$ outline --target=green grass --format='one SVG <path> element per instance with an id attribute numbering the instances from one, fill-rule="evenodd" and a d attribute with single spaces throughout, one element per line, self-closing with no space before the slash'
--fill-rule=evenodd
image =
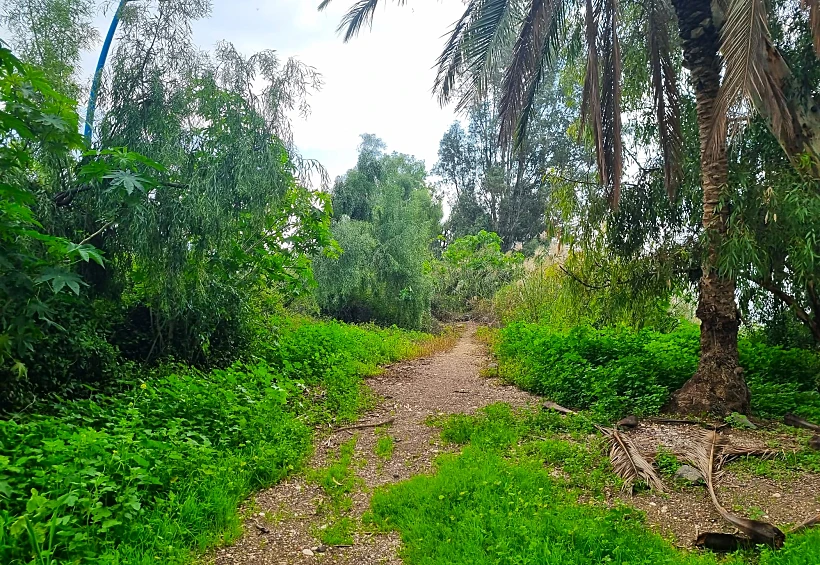
<path id="1" fill-rule="evenodd" d="M 384 434 L 379 436 L 374 447 L 374 454 L 382 460 L 388 460 L 392 458 L 395 446 L 394 438 L 388 434 Z"/>
<path id="2" fill-rule="evenodd" d="M 356 524 L 352 518 L 345 516 L 340 516 L 333 521 L 324 528 L 319 528 L 315 533 L 323 545 L 328 546 L 349 545 L 353 543 L 353 534 L 356 529 Z"/>
<path id="3" fill-rule="evenodd" d="M 362 376 L 379 371 L 378 365 L 416 354 L 432 341 L 420 334 L 296 318 L 270 319 L 271 332 L 253 360 L 205 373 L 186 367 L 172 367 L 134 376 L 114 393 L 96 394 L 87 400 L 55 401 L 32 407 L 28 414 L 0 422 L 0 564 L 54 563 L 112 564 L 178 564 L 192 562 L 195 553 L 237 537 L 241 532 L 238 506 L 249 494 L 299 470 L 312 445 L 312 426 L 350 420 L 373 400 L 364 391 Z M 352 443 L 318 481 L 343 504 L 354 484 L 347 460 L 352 457 Z M 339 537 L 346 526 L 342 524 L 327 534 Z"/>
<path id="4" fill-rule="evenodd" d="M 515 412 L 506 405 L 492 405 L 472 416 L 459 415 L 435 421 L 446 441 L 466 445 L 460 455 L 449 454 L 439 457 L 435 476 L 419 476 L 402 483 L 381 488 L 374 493 L 371 511 L 365 518 L 375 529 L 400 531 L 403 542 L 403 558 L 408 565 L 529 565 L 663 564 L 668 565 L 815 565 L 820 562 L 820 531 L 789 537 L 783 550 L 755 552 L 720 557 L 706 552 L 680 550 L 645 527 L 643 513 L 623 504 L 610 509 L 604 502 L 604 492 L 619 488 L 620 480 L 612 474 L 601 439 L 590 435 L 591 421 L 589 414 L 564 417 L 540 411 Z M 674 464 L 670 458 L 666 466 L 670 472 Z"/>
<path id="5" fill-rule="evenodd" d="M 326 466 L 307 470 L 306 475 L 308 480 L 322 487 L 329 500 L 329 504 L 317 509 L 317 513 L 323 514 L 323 525 L 314 529 L 313 533 L 325 546 L 344 545 L 352 543 L 352 533 L 356 528 L 356 524 L 353 519 L 345 514 L 352 509 L 353 501 L 351 493 L 360 486 L 362 481 L 356 476 L 354 468 L 356 464 L 354 457 L 357 437 L 355 436 L 348 441 L 340 445 L 337 457 L 330 459 Z"/>

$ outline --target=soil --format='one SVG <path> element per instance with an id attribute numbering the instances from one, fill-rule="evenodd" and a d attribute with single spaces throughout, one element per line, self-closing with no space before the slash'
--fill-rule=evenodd
<path id="1" fill-rule="evenodd" d="M 452 448 L 441 444 L 439 430 L 428 425 L 430 416 L 472 412 L 491 403 L 504 402 L 516 407 L 540 404 L 544 400 L 494 379 L 478 376 L 490 360 L 483 345 L 476 340 L 474 324 L 464 324 L 462 335 L 452 349 L 421 359 L 395 364 L 366 382 L 381 399 L 376 409 L 364 415 L 357 424 L 368 425 L 393 420 L 388 426 L 337 430 L 317 439 L 309 467 L 320 468 L 338 454 L 339 445 L 356 436 L 353 468 L 362 485 L 352 493 L 353 505 L 348 515 L 358 522 L 369 506 L 373 488 L 432 472 L 434 458 Z M 233 546 L 217 548 L 203 560 L 214 565 L 288 565 L 318 563 L 339 564 L 401 564 L 399 534 L 369 533 L 358 527 L 351 546 L 323 547 L 316 534 L 329 525 L 328 498 L 321 487 L 297 475 L 255 495 L 244 507 L 244 534 Z M 725 507 L 748 517 L 769 521 L 784 528 L 820 512 L 820 475 L 802 474 L 780 480 L 738 472 L 725 472 L 717 484 L 718 497 Z M 644 492 L 633 495 L 617 492 L 608 493 L 608 503 L 624 502 L 647 512 L 647 525 L 679 545 L 689 547 L 700 532 L 733 532 L 712 507 L 705 487 L 676 484 L 666 479 L 670 488 L 667 494 Z M 641 450 L 653 454 L 660 445 L 674 452 L 695 439 L 696 427 L 643 422 L 629 434 Z M 755 431 L 730 430 L 724 433 L 735 446 L 762 447 L 774 437 Z M 387 433 L 394 438 L 394 452 L 388 460 L 373 453 L 380 433 Z M 781 435 L 775 438 L 784 451 L 799 447 L 792 436 Z"/>
<path id="2" fill-rule="evenodd" d="M 794 525 L 820 513 L 820 475 L 812 473 L 792 473 L 775 479 L 731 466 L 715 482 L 717 498 L 725 508 L 744 517 L 765 521 L 776 525 L 785 532 Z M 670 488 L 666 494 L 645 492 L 626 497 L 616 493 L 610 500 L 619 499 L 646 512 L 648 525 L 680 546 L 690 547 L 701 532 L 738 533 L 716 512 L 704 485 L 685 485 L 667 478 L 665 482 Z M 699 428 L 695 426 L 643 423 L 628 434 L 642 452 L 653 453 L 661 446 L 674 453 L 680 453 L 683 446 L 696 441 Z M 764 449 L 774 443 L 783 454 L 804 449 L 797 438 L 800 431 L 793 434 L 772 433 L 761 430 L 730 430 L 720 432 L 730 445 L 738 447 Z"/>
<path id="3" fill-rule="evenodd" d="M 434 458 L 449 449 L 440 442 L 440 431 L 426 424 L 431 416 L 473 412 L 479 408 L 497 402 L 520 406 L 539 402 L 539 398 L 493 379 L 479 377 L 480 370 L 489 363 L 485 347 L 475 339 L 475 326 L 467 323 L 459 340 L 452 349 L 426 358 L 394 364 L 379 376 L 368 379 L 367 383 L 383 400 L 375 410 L 363 416 L 358 424 L 378 423 L 394 417 L 392 424 L 384 427 L 395 440 L 393 456 L 387 461 L 373 454 L 378 437 L 376 427 L 338 431 L 318 440 L 310 467 L 320 467 L 337 454 L 339 445 L 357 435 L 354 461 L 358 462 L 356 472 L 364 487 L 353 493 L 352 517 L 357 520 L 369 507 L 372 490 L 376 487 L 405 480 L 415 475 L 432 472 Z M 245 522 L 245 534 L 232 546 L 218 549 L 208 558 L 215 565 L 289 565 L 321 562 L 331 564 L 401 564 L 399 534 L 376 534 L 357 532 L 351 547 L 322 547 L 314 533 L 327 524 L 327 513 L 322 510 L 328 500 L 320 486 L 308 483 L 302 476 L 296 476 L 256 495 L 245 510 L 253 516 Z"/>

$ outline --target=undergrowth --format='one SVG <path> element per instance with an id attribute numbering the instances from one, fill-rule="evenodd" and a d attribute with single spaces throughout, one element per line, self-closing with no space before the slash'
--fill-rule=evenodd
<path id="1" fill-rule="evenodd" d="M 338 456 L 331 459 L 325 467 L 308 470 L 307 479 L 321 487 L 327 496 L 329 504 L 322 504 L 316 511 L 324 515 L 324 523 L 314 533 L 325 546 L 344 545 L 352 543 L 352 535 L 355 525 L 352 519 L 344 514 L 351 510 L 353 502 L 351 494 L 362 481 L 355 474 L 354 464 L 354 455 L 357 438 L 355 435 L 352 439 L 340 445 Z"/>
<path id="2" fill-rule="evenodd" d="M 643 416 L 657 413 L 668 400 L 669 395 L 693 375 L 697 366 L 699 353 L 699 327 L 684 322 L 671 332 L 663 333 L 647 329 L 637 331 L 626 327 L 596 329 L 580 326 L 569 331 L 558 331 L 546 325 L 518 322 L 508 325 L 492 338 L 501 376 L 520 387 L 569 407 L 591 410 L 613 421 L 629 413 Z M 752 408 L 760 417 L 779 417 L 788 411 L 811 419 L 820 419 L 820 355 L 813 351 L 781 348 L 741 339 L 739 345 L 740 361 L 752 394 Z"/>
<path id="3" fill-rule="evenodd" d="M 445 454 L 438 459 L 435 475 L 422 475 L 402 483 L 380 488 L 374 493 L 371 512 L 365 518 L 376 530 L 399 530 L 403 543 L 402 557 L 407 565 L 510 564 L 596 565 L 600 564 L 733 565 L 808 565 L 820 562 L 820 531 L 814 530 L 801 535 L 789 536 L 783 549 L 718 557 L 710 553 L 682 551 L 645 527 L 643 513 L 622 503 L 610 508 L 605 501 L 605 492 L 621 485 L 619 479 L 613 474 L 600 436 L 591 434 L 596 416 L 585 413 L 566 417 L 541 411 L 513 412 L 509 405 L 491 405 L 473 416 L 458 415 L 434 421 L 446 441 L 465 445 L 461 454 Z"/>
<path id="4" fill-rule="evenodd" d="M 353 419 L 369 401 L 360 377 L 378 372 L 379 365 L 448 345 L 449 336 L 432 341 L 424 334 L 283 317 L 269 320 L 269 332 L 255 349 L 256 358 L 205 373 L 186 367 L 171 367 L 135 377 L 111 394 L 94 394 L 90 399 L 44 403 L 28 413 L 0 421 L 0 563 L 12 565 L 27 563 L 163 564 L 189 562 L 192 552 L 237 537 L 241 531 L 237 506 L 252 491 L 271 484 L 299 468 L 312 443 L 312 426 Z"/>

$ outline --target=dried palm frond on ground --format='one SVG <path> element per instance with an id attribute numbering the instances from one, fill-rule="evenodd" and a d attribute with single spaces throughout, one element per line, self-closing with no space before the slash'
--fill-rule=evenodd
<path id="1" fill-rule="evenodd" d="M 759 448 L 736 446 L 728 444 L 724 444 L 719 456 L 716 467 L 718 469 L 722 469 L 726 463 L 745 457 L 756 457 L 765 460 L 771 459 L 783 455 L 784 451 L 763 448 Z"/>
<path id="2" fill-rule="evenodd" d="M 657 473 L 652 463 L 642 456 L 632 441 L 625 435 L 616 429 L 599 427 L 600 431 L 607 436 L 610 442 L 610 451 L 609 456 L 616 474 L 624 480 L 623 489 L 631 491 L 636 480 L 644 481 L 651 489 L 660 492 L 664 492 L 664 486 L 663 482 Z"/>
<path id="3" fill-rule="evenodd" d="M 785 536 L 782 531 L 770 523 L 743 518 L 726 510 L 718 501 L 714 488 L 714 483 L 721 458 L 721 453 L 726 447 L 724 438 L 715 430 L 702 432 L 698 441 L 690 445 L 686 450 L 685 456 L 691 464 L 699 470 L 705 479 L 708 492 L 715 507 L 721 516 L 749 537 L 755 544 L 764 544 L 778 548 L 782 546 L 785 540 Z"/>

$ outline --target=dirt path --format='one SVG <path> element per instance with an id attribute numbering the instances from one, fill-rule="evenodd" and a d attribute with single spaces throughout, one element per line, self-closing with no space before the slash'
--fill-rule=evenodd
<path id="1" fill-rule="evenodd" d="M 309 468 L 320 468 L 337 455 L 341 444 L 357 436 L 354 458 L 355 473 L 362 481 L 352 494 L 352 507 L 346 514 L 357 522 L 368 507 L 373 487 L 404 480 L 421 473 L 431 472 L 433 459 L 446 448 L 440 444 L 439 431 L 425 424 L 430 415 L 469 413 L 494 402 L 506 402 L 516 407 L 537 401 L 535 396 L 478 375 L 487 360 L 486 350 L 475 338 L 475 327 L 469 324 L 454 348 L 431 357 L 392 365 L 384 374 L 368 380 L 369 386 L 385 400 L 360 420 L 361 424 L 380 422 L 393 416 L 394 422 L 386 430 L 394 439 L 394 450 L 389 460 L 378 456 L 374 452 L 380 432 L 372 428 L 339 431 L 319 440 Z M 308 563 L 399 564 L 398 550 L 400 543 L 397 534 L 354 533 L 354 544 L 346 547 L 323 547 L 315 534 L 331 520 L 327 511 L 328 497 L 321 487 L 296 476 L 256 495 L 247 508 L 252 517 L 245 521 L 245 535 L 233 546 L 220 549 L 210 556 L 214 565 L 287 565 Z"/>

